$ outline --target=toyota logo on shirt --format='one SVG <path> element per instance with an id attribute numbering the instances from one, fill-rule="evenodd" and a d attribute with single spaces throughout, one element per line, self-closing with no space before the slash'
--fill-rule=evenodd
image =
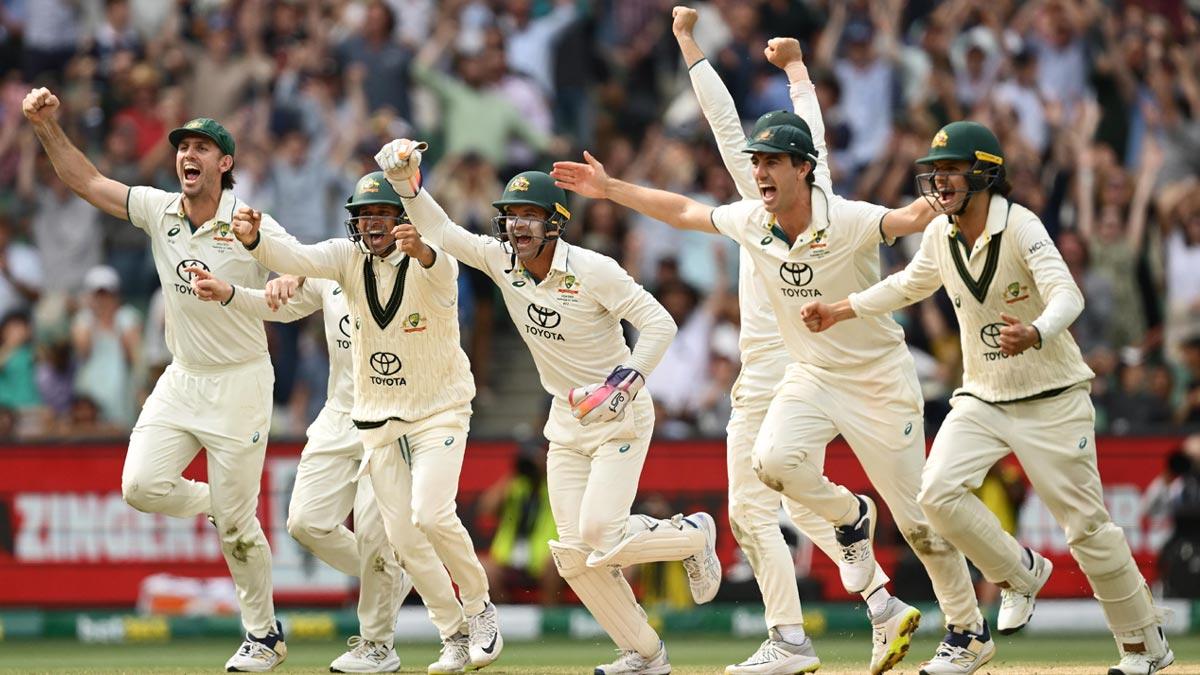
<path id="1" fill-rule="evenodd" d="M 992 349 L 1000 349 L 999 338 L 1001 334 L 1001 330 L 1005 324 L 1001 323 L 990 323 L 982 327 L 980 331 L 980 339 L 986 346 Z"/>
<path id="2" fill-rule="evenodd" d="M 530 303 L 527 308 L 527 314 L 530 319 L 540 327 L 546 329 L 552 329 L 558 326 L 561 322 L 561 315 L 556 311 Z"/>
<path id="3" fill-rule="evenodd" d="M 193 278 L 193 274 L 189 272 L 185 272 L 185 269 L 191 267 L 197 267 L 207 272 L 212 272 L 207 264 L 202 261 L 195 259 L 185 259 L 178 264 L 175 271 L 178 277 L 185 283 L 190 284 Z"/>
<path id="4" fill-rule="evenodd" d="M 387 377 L 393 375 L 401 370 L 401 362 L 399 358 L 396 354 L 388 352 L 375 352 L 370 357 L 369 362 L 372 369 L 381 376 Z"/>
<path id="5" fill-rule="evenodd" d="M 780 265 L 779 273 L 782 280 L 789 285 L 797 287 L 807 286 L 813 279 L 813 270 L 809 265 L 802 263 L 794 263 L 786 262 Z"/>

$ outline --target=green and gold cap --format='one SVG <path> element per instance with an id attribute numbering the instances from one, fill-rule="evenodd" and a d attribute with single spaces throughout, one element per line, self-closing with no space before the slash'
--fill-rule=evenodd
<path id="1" fill-rule="evenodd" d="M 810 134 L 806 129 L 788 124 L 778 124 L 761 130 L 753 134 L 742 152 L 749 153 L 761 152 L 768 153 L 779 153 L 799 156 L 815 162 L 818 157 Z"/>
<path id="2" fill-rule="evenodd" d="M 173 130 L 169 133 L 168 138 L 172 146 L 177 148 L 184 137 L 191 135 L 199 135 L 211 139 L 223 153 L 231 156 L 235 154 L 235 142 L 231 133 L 220 123 L 210 118 L 196 118 Z"/>
<path id="3" fill-rule="evenodd" d="M 969 121 L 957 121 L 946 125 L 936 133 L 931 143 L 929 152 L 926 156 L 916 160 L 916 164 L 930 164 L 940 161 L 964 161 L 973 162 L 980 161 L 1000 166 L 1004 165 L 1004 155 L 1000 144 L 994 133 L 982 124 Z"/>

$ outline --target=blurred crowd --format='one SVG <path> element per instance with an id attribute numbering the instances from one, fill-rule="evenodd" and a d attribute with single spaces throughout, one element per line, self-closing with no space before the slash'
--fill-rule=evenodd
<path id="1" fill-rule="evenodd" d="M 672 35 L 669 0 L 0 0 L 0 438 L 122 435 L 166 361 L 161 300 L 145 234 L 81 202 L 58 181 L 20 113 L 20 99 L 33 86 L 49 86 L 62 98 L 62 125 L 104 173 L 124 182 L 178 190 L 166 131 L 195 116 L 218 118 L 237 138 L 234 192 L 308 243 L 343 235 L 344 200 L 382 143 L 408 135 L 432 142 L 426 183 L 460 225 L 490 233 L 491 205 L 509 175 L 590 149 L 613 175 L 721 204 L 737 198 L 699 111 Z M 836 192 L 846 197 L 899 206 L 914 197 L 913 165 L 941 124 L 973 118 L 995 129 L 1005 149 L 1014 199 L 1040 214 L 1084 292 L 1088 305 L 1072 330 L 1097 376 L 1093 391 L 1101 433 L 1164 432 L 1200 422 L 1200 21 L 1185 0 L 711 0 L 691 3 L 701 12 L 696 38 L 720 72 L 747 124 L 766 111 L 790 107 L 785 76 L 761 56 L 768 37 L 799 37 L 821 100 Z M 615 257 L 662 301 L 680 326 L 679 336 L 649 384 L 659 405 L 659 434 L 674 438 L 723 435 L 738 367 L 737 247 L 716 235 L 684 233 L 602 201 L 574 202 L 567 239 Z M 323 402 L 328 364 L 319 320 L 269 327 L 279 431 L 299 435 Z M 930 432 L 937 427 L 962 369 L 956 321 L 943 293 L 899 316 L 922 373 Z M 510 330 L 490 283 L 468 270 L 461 281 L 463 331 L 484 406 L 496 401 L 491 363 L 504 360 L 499 334 Z M 914 236 L 883 252 L 886 270 L 901 267 L 920 239 Z"/>

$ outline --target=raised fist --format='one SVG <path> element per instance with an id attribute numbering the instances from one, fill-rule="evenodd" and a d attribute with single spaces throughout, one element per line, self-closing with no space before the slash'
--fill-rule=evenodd
<path id="1" fill-rule="evenodd" d="M 46 88 L 42 87 L 30 91 L 23 100 L 22 109 L 25 117 L 35 124 L 41 124 L 56 119 L 60 103 L 58 98 Z"/>

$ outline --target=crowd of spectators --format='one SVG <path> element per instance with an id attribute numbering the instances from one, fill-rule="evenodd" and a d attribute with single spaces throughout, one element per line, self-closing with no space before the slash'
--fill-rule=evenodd
<path id="1" fill-rule="evenodd" d="M 460 224 L 489 233 L 492 201 L 511 174 L 591 149 L 614 175 L 721 204 L 737 198 L 698 110 L 672 34 L 669 0 L 0 0 L 0 438 L 123 434 L 167 360 L 157 279 L 144 233 L 83 203 L 58 181 L 20 112 L 20 99 L 33 86 L 49 86 L 62 98 L 62 126 L 106 174 L 124 182 L 178 189 L 165 132 L 196 115 L 222 121 L 238 139 L 235 192 L 307 242 L 343 235 L 344 200 L 380 145 L 394 137 L 415 136 L 432 141 L 426 183 Z M 1165 431 L 1200 423 L 1200 24 L 1183 0 L 711 0 L 691 3 L 700 11 L 697 39 L 727 83 L 744 121 L 789 105 L 786 77 L 761 56 L 767 38 L 780 35 L 800 38 L 822 103 L 836 193 L 893 206 L 913 199 L 913 164 L 941 124 L 973 118 L 995 129 L 1005 149 L 1014 199 L 1040 214 L 1084 292 L 1088 306 L 1072 330 L 1097 378 L 1093 390 L 1101 432 Z M 729 412 L 729 391 L 738 371 L 737 246 L 715 235 L 683 233 L 605 202 L 579 202 L 566 238 L 615 257 L 662 301 L 681 327 L 679 337 L 650 385 L 659 403 L 659 434 L 676 438 L 722 434 Z M 323 401 L 327 366 L 319 320 L 269 328 L 276 378 L 277 427 L 298 435 Z M 962 371 L 956 321 L 943 293 L 898 314 L 919 364 L 932 431 Z M 468 271 L 462 278 L 463 332 L 485 403 L 498 332 L 508 330 L 489 284 Z M 914 236 L 883 252 L 885 270 L 899 268 L 919 243 Z"/>

